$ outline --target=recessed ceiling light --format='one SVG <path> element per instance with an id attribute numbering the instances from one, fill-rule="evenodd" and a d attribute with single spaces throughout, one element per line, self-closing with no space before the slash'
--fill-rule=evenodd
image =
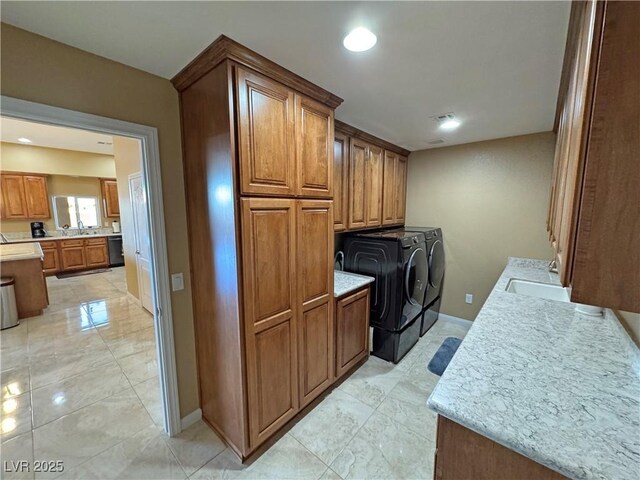
<path id="1" fill-rule="evenodd" d="M 29 139 L 25 137 L 20 137 L 19 139 L 18 137 L 18 142 L 28 144 L 32 143 L 33 142 Z"/>
<path id="2" fill-rule="evenodd" d="M 370 49 L 377 43 L 377 37 L 369 30 L 363 27 L 358 27 L 353 30 L 344 38 L 343 43 L 344 47 L 349 50 L 355 52 L 362 52 Z"/>
<path id="3" fill-rule="evenodd" d="M 443 122 L 440 126 L 441 129 L 447 130 L 451 130 L 455 129 L 460 126 L 460 122 L 454 118 L 453 119 L 449 119 Z"/>

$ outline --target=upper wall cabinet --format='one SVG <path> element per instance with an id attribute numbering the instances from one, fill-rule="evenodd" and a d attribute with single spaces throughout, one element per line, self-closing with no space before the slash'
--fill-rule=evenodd
<path id="1" fill-rule="evenodd" d="M 548 224 L 562 283 L 572 287 L 571 301 L 640 313 L 640 193 L 639 185 L 640 119 L 637 108 L 640 103 L 640 63 L 630 60 L 640 58 L 640 2 L 602 2 L 573 2 L 556 118 L 558 133 Z"/>
<path id="2" fill-rule="evenodd" d="M 297 157 L 298 173 L 299 171 L 297 196 L 329 198 L 333 195 L 332 182 L 333 166 L 333 110 L 325 105 L 300 95 L 296 95 Z"/>
<path id="3" fill-rule="evenodd" d="M 334 179 L 333 183 L 334 191 L 334 231 L 338 232 L 347 229 L 349 211 L 348 184 L 349 174 L 348 170 L 349 142 L 347 135 L 336 131 L 334 138 Z"/>
<path id="4" fill-rule="evenodd" d="M 382 140 L 360 131 L 341 122 L 336 121 L 337 128 L 334 143 L 334 189 L 335 231 L 366 229 L 390 225 L 403 225 L 405 218 L 406 192 L 406 175 L 407 151 Z M 345 190 L 341 185 L 349 185 Z"/>
<path id="5" fill-rule="evenodd" d="M 0 210 L 3 219 L 18 219 L 29 220 L 46 219 L 51 218 L 46 176 L 33 174 L 2 174 L 0 183 L 2 188 L 1 197 L 2 205 Z"/>
<path id="6" fill-rule="evenodd" d="M 101 179 L 101 188 L 103 199 L 103 204 L 105 217 L 110 218 L 120 217 L 120 214 L 117 181 L 113 179 Z"/>

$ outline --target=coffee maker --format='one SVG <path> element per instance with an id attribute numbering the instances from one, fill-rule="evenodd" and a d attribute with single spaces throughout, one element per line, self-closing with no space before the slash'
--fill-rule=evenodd
<path id="1" fill-rule="evenodd" d="M 46 232 L 44 228 L 44 223 L 42 222 L 31 222 L 31 230 L 32 238 L 42 238 L 46 236 Z"/>

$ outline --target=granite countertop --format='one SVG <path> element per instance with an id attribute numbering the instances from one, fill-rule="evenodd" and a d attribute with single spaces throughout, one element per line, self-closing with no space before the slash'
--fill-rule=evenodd
<path id="1" fill-rule="evenodd" d="M 358 274 L 336 270 L 334 270 L 334 297 L 337 298 L 349 293 L 357 290 L 375 281 L 374 278 Z"/>
<path id="2" fill-rule="evenodd" d="M 95 234 L 89 233 L 91 234 L 77 235 L 73 235 L 63 236 L 61 235 L 49 236 L 38 238 L 8 238 L 7 241 L 9 244 L 26 243 L 30 243 L 44 241 L 51 241 L 72 239 L 85 238 L 105 237 L 118 236 L 122 236 L 122 233 L 109 233 Z"/>
<path id="3" fill-rule="evenodd" d="M 0 244 L 0 262 L 16 261 L 20 260 L 39 259 L 43 259 L 43 251 L 38 243 L 30 242 L 32 243 L 10 244 Z"/>
<path id="4" fill-rule="evenodd" d="M 582 479 L 637 479 L 640 475 L 640 353 L 611 310 L 605 310 L 605 317 L 591 317 L 576 313 L 574 304 L 514 294 L 505 291 L 509 279 L 513 278 L 559 284 L 557 275 L 548 273 L 546 261 L 510 258 L 508 264 L 451 362 L 429 398 L 428 405 L 438 413 L 468 428 L 571 478 Z"/>

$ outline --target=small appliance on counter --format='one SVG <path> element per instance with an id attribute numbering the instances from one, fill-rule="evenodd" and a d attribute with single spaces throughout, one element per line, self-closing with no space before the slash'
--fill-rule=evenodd
<path id="1" fill-rule="evenodd" d="M 112 229 L 113 233 L 121 233 L 121 230 L 119 221 L 113 221 L 112 224 Z"/>
<path id="2" fill-rule="evenodd" d="M 41 238 L 46 237 L 47 234 L 43 222 L 31 222 L 30 227 L 31 225 L 31 232 L 32 238 Z"/>

